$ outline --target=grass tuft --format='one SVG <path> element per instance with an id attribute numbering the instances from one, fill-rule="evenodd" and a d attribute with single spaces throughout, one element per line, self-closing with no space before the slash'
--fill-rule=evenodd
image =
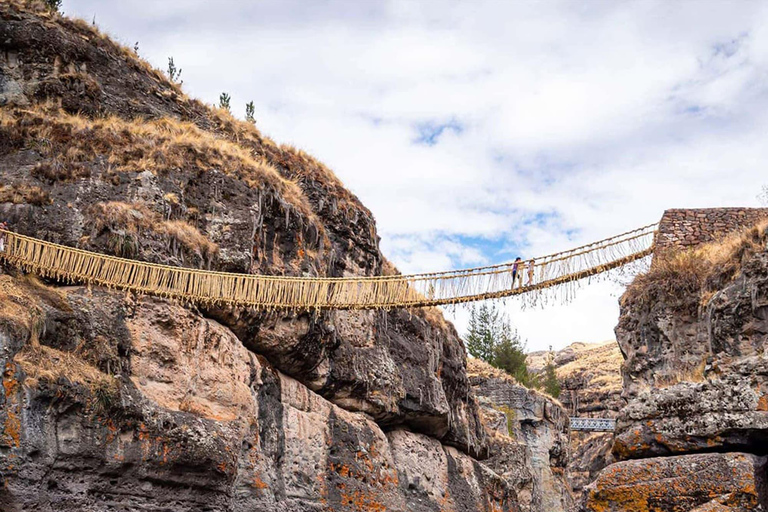
<path id="1" fill-rule="evenodd" d="M 662 302 L 680 311 L 695 315 L 699 307 L 707 303 L 715 292 L 733 279 L 741 270 L 745 260 L 756 253 L 764 251 L 766 247 L 766 232 L 768 221 L 764 221 L 752 227 L 733 233 L 722 240 L 683 250 L 672 250 L 656 255 L 649 271 L 636 277 L 622 298 L 622 304 L 628 301 L 639 305 L 650 305 Z"/>
<path id="2" fill-rule="evenodd" d="M 11 185 L 0 185 L 0 203 L 27 204 L 38 206 L 42 206 L 51 204 L 51 199 L 48 193 L 39 187 L 22 184 L 13 184 Z"/>

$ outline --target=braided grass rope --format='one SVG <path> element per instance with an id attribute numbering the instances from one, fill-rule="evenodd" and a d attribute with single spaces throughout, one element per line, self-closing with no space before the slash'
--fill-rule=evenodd
<path id="1" fill-rule="evenodd" d="M 544 291 L 562 289 L 569 295 L 577 281 L 623 266 L 650 255 L 654 247 L 656 223 L 620 235 L 566 251 L 518 263 L 517 278 L 513 277 L 513 263 L 443 272 L 406 275 L 334 278 L 272 276 L 218 272 L 162 265 L 115 257 L 65 246 L 0 229 L 0 233 L 5 239 L 5 251 L 0 254 L 0 259 L 30 272 L 61 281 L 92 284 L 163 297 L 170 297 L 206 305 L 227 305 L 261 308 L 282 308 L 302 310 L 331 309 L 384 309 L 398 307 L 417 307 L 458 304 L 487 299 L 523 296 L 532 303 L 538 300 Z"/>

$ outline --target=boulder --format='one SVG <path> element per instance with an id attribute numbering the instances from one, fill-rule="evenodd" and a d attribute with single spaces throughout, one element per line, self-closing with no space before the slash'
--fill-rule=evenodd
<path id="1" fill-rule="evenodd" d="M 747 511 L 764 510 L 768 503 L 765 492 L 767 483 L 766 458 L 744 453 L 709 453 L 644 459 L 620 462 L 607 467 L 600 475 L 596 481 L 585 489 L 583 496 L 584 501 L 582 510 L 590 512 L 649 511 L 681 512 L 696 511 Z"/>

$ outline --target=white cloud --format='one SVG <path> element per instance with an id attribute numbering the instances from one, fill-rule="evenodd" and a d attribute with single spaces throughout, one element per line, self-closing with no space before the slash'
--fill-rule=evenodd
<path id="1" fill-rule="evenodd" d="M 91 18 L 129 45 L 138 39 L 141 53 L 162 69 L 171 55 L 182 69 L 187 91 L 211 103 L 221 91 L 231 92 L 236 114 L 252 98 L 260 127 L 278 141 L 292 143 L 313 153 L 330 166 L 376 215 L 384 252 L 404 271 L 438 270 L 556 251 L 653 222 L 669 207 L 755 205 L 768 158 L 763 138 L 768 126 L 768 9 L 759 2 L 732 3 L 711 1 L 587 2 L 408 1 L 368 2 L 345 1 L 179 2 L 68 0 L 64 10 Z M 617 313 L 615 284 L 586 287 L 569 307 L 519 312 L 510 301 L 511 315 L 531 349 L 610 337 Z M 427 144 L 417 142 L 425 129 L 448 125 Z M 457 316 L 460 331 L 465 320 Z"/>

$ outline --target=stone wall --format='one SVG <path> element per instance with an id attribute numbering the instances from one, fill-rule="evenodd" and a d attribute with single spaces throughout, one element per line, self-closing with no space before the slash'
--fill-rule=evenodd
<path id="1" fill-rule="evenodd" d="M 738 229 L 752 225 L 763 219 L 768 219 L 768 208 L 707 208 L 705 209 L 673 209 L 665 211 L 659 226 L 659 231 L 656 243 L 657 252 L 672 248 L 687 247 L 709 242 Z"/>

